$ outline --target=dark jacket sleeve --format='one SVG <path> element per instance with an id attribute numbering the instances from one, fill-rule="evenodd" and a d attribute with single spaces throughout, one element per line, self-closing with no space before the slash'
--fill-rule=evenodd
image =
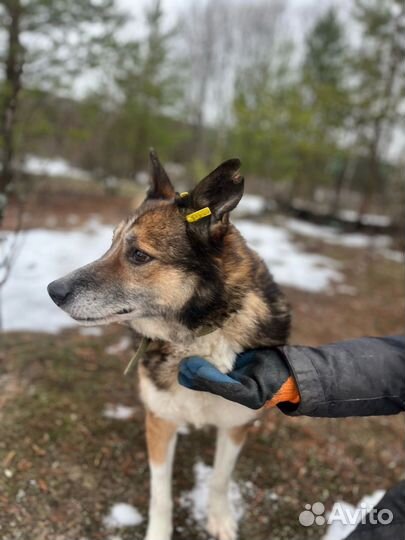
<path id="1" fill-rule="evenodd" d="M 375 507 L 375 515 L 381 512 L 385 512 L 381 515 L 386 519 L 390 517 L 387 513 L 387 511 L 391 512 L 391 517 L 392 521 L 383 523 L 372 521 L 368 519 L 358 525 L 355 530 L 347 538 L 347 540 L 400 540 L 405 538 L 405 482 L 403 479 L 400 483 L 389 490 Z"/>
<path id="2" fill-rule="evenodd" d="M 280 408 L 285 414 L 319 417 L 335 417 L 385 415 L 396 414 L 405 410 L 405 336 L 379 338 L 364 338 L 332 344 L 316 348 L 296 346 L 287 346 L 280 348 L 296 380 L 301 398 L 300 405 L 282 404 Z"/>

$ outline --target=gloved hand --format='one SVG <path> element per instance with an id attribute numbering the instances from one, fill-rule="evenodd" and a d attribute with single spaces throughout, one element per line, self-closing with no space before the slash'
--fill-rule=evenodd
<path id="1" fill-rule="evenodd" d="M 264 406 L 271 407 L 283 402 L 288 402 L 297 404 L 301 401 L 298 389 L 295 381 L 281 352 L 276 349 L 257 349 L 238 354 L 233 370 L 227 374 L 223 374 L 213 365 L 202 357 L 194 356 L 185 359 L 181 362 L 178 377 L 179 383 L 190 389 L 209 392 L 254 409 L 258 409 Z"/>

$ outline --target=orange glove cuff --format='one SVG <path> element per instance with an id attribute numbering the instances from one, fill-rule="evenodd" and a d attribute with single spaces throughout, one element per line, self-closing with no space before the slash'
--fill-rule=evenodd
<path id="1" fill-rule="evenodd" d="M 294 378 L 290 376 L 277 392 L 273 395 L 272 399 L 267 402 L 265 406 L 266 408 L 270 408 L 275 406 L 280 403 L 284 402 L 288 402 L 298 404 L 301 400 L 298 388 Z"/>

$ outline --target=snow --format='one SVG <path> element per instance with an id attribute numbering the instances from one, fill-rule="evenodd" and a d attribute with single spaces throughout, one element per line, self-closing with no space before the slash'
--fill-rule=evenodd
<path id="1" fill-rule="evenodd" d="M 372 247 L 380 249 L 386 248 L 391 244 L 391 240 L 390 236 L 380 235 L 373 236 L 359 233 L 341 233 L 337 228 L 318 225 L 294 219 L 287 219 L 286 224 L 287 228 L 292 232 L 302 235 L 319 239 L 331 244 L 354 248 L 359 248 Z"/>
<path id="2" fill-rule="evenodd" d="M 195 486 L 191 491 L 182 493 L 180 497 L 180 505 L 184 508 L 190 509 L 193 519 L 202 525 L 206 523 L 207 513 L 209 483 L 213 468 L 200 461 L 194 465 Z M 229 495 L 234 517 L 239 521 L 242 517 L 244 513 L 243 501 L 239 487 L 234 481 L 231 481 Z"/>
<path id="3" fill-rule="evenodd" d="M 361 222 L 366 225 L 385 227 L 389 226 L 392 222 L 391 218 L 385 215 L 369 214 L 363 214 L 361 217 Z M 355 211 L 346 209 L 339 212 L 340 217 L 348 221 L 355 222 L 358 220 L 358 213 Z"/>
<path id="4" fill-rule="evenodd" d="M 266 199 L 262 196 L 250 194 L 245 194 L 241 200 L 235 210 L 234 215 L 239 217 L 256 216 L 262 214 L 266 210 L 267 206 Z"/>
<path id="5" fill-rule="evenodd" d="M 91 177 L 89 173 L 83 170 L 74 167 L 62 158 L 44 158 L 33 155 L 27 155 L 22 165 L 22 169 L 24 172 L 32 175 L 69 178 L 79 180 L 89 180 Z"/>
<path id="6" fill-rule="evenodd" d="M 112 229 L 92 220 L 82 230 L 68 231 L 57 231 L 38 229 L 32 229 L 23 234 L 19 240 L 19 252 L 10 275 L 1 292 L 3 323 L 4 330 L 20 330 L 57 332 L 61 329 L 78 325 L 70 317 L 61 310 L 50 300 L 46 288 L 51 281 L 97 258 L 103 254 L 111 243 Z M 6 242 L 9 246 L 13 242 L 11 233 L 5 233 Z M 1 257 L 1 242 L 0 244 L 0 259 Z"/>
<path id="7" fill-rule="evenodd" d="M 134 415 L 135 409 L 131 407 L 119 404 L 107 404 L 103 412 L 103 416 L 110 419 L 125 420 L 130 419 Z"/>
<path id="8" fill-rule="evenodd" d="M 405 255 L 403 252 L 397 251 L 395 250 L 387 249 L 383 251 L 383 253 L 384 257 L 395 262 L 400 263 L 404 263 L 405 261 Z"/>
<path id="9" fill-rule="evenodd" d="M 112 529 L 113 528 L 119 528 L 136 526 L 143 522 L 143 518 L 139 512 L 136 508 L 126 503 L 115 503 L 111 509 L 109 514 L 103 519 L 103 523 L 105 527 Z"/>
<path id="10" fill-rule="evenodd" d="M 362 514 L 359 512 L 357 523 L 343 524 L 341 519 L 330 522 L 330 515 L 347 516 L 354 516 L 356 509 L 366 509 L 369 511 L 376 506 L 385 494 L 384 490 L 378 490 L 371 495 L 363 497 L 356 507 L 344 501 L 339 501 L 335 503 L 328 517 L 327 521 L 329 525 L 326 535 L 321 540 L 343 540 L 354 530 L 361 519 Z"/>
<path id="11" fill-rule="evenodd" d="M 338 263 L 332 259 L 327 257 L 302 251 L 293 241 L 287 230 L 271 225 L 255 223 L 247 220 L 240 220 L 235 223 L 251 247 L 256 249 L 269 267 L 277 282 L 281 284 L 298 288 L 313 292 L 326 290 L 333 281 L 340 282 L 344 278 L 338 270 Z"/>
<path id="12" fill-rule="evenodd" d="M 115 355 L 125 351 L 131 346 L 131 340 L 128 336 L 123 336 L 118 342 L 106 348 L 106 353 L 111 355 Z"/>
<path id="13" fill-rule="evenodd" d="M 83 265 L 101 256 L 109 247 L 112 236 L 112 227 L 103 225 L 94 219 L 80 229 L 69 231 L 62 231 L 42 229 L 33 229 L 24 233 L 19 240 L 19 252 L 8 280 L 2 290 L 3 329 L 8 330 L 21 330 L 55 332 L 77 324 L 53 303 L 47 294 L 46 287 L 50 282 Z M 327 290 L 332 281 L 340 282 L 343 278 L 338 269 L 338 263 L 330 258 L 302 251 L 293 241 L 287 230 L 271 225 L 254 223 L 248 220 L 241 220 L 236 223 L 250 245 L 258 251 L 270 268 L 279 284 L 295 287 L 314 292 Z M 99 335 L 100 331 L 97 327 L 80 331 L 85 335 Z M 8 249 L 13 240 L 12 234 L 6 232 L 4 250 Z M 124 350 L 125 342 L 119 342 L 110 353 L 115 354 Z M 2 244 L 0 242 L 0 258 Z"/>

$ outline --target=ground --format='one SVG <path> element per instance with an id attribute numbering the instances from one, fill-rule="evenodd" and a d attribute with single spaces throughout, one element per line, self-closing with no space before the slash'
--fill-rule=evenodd
<path id="1" fill-rule="evenodd" d="M 125 378 L 121 375 L 132 351 L 116 346 L 128 333 L 124 327 L 111 326 L 98 335 L 83 334 L 79 329 L 69 329 L 57 334 L 10 332 L 1 335 L 0 360 L 0 536 L 2 540 L 63 540 L 142 539 L 145 531 L 148 501 L 148 474 L 144 439 L 143 410 L 138 398 L 136 376 Z M 297 519 L 306 503 L 323 502 L 329 510 L 338 498 L 356 504 L 363 495 L 391 486 L 403 476 L 405 458 L 403 450 L 404 423 L 402 417 L 332 420 L 287 417 L 273 410 L 261 422 L 254 425 L 235 472 L 235 478 L 242 494 L 244 511 L 240 524 L 240 538 L 252 540 L 287 540 L 320 539 L 326 530 L 321 527 L 302 527 Z M 327 245 L 320 240 L 301 237 L 304 248 L 339 260 L 345 279 L 347 295 L 332 289 L 320 294 L 284 287 L 295 314 L 291 342 L 313 345 L 352 336 L 402 333 L 405 295 L 404 271 L 403 266 L 369 250 Z M 174 475 L 175 516 L 175 540 L 206 539 L 201 523 L 196 523 L 184 500 L 194 484 L 194 466 L 198 461 L 211 465 L 214 448 L 213 431 L 209 429 L 179 436 Z M 104 210 L 113 218 L 127 210 L 130 204 L 117 197 L 107 199 L 100 194 L 90 198 L 87 194 L 75 201 L 75 212 L 81 219 Z M 60 205 L 59 226 L 68 226 L 69 215 L 58 195 L 50 193 L 46 199 L 40 197 L 30 209 L 32 226 L 45 226 Z M 126 502 L 136 507 L 144 519 L 140 525 L 116 530 L 106 528 L 102 521 L 116 502 Z M 129 419 L 106 418 L 103 413 L 107 404 L 122 404 L 134 408 Z"/>

